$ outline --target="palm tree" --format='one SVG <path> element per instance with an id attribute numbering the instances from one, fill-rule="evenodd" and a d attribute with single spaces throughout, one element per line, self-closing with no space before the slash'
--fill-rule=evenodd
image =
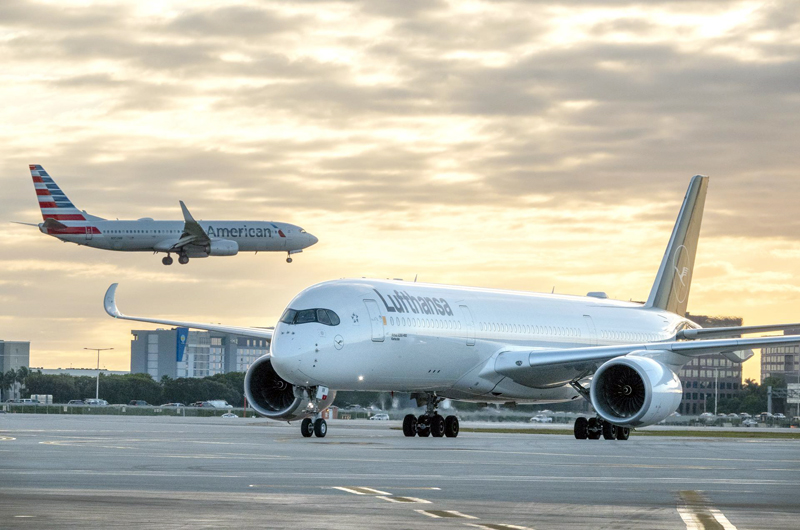
<path id="1" fill-rule="evenodd" d="M 11 394 L 13 394 L 13 386 L 16 381 L 16 372 L 12 369 L 3 374 L 2 375 L 2 390 L 9 390 L 5 397 L 6 400 L 9 399 Z"/>
<path id="2" fill-rule="evenodd" d="M 30 370 L 25 366 L 21 366 L 16 373 L 16 379 L 18 383 L 20 383 L 21 387 L 26 387 L 28 375 L 30 374 Z"/>

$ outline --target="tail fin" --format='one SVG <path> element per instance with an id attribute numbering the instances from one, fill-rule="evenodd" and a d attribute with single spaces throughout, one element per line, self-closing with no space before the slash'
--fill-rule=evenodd
<path id="1" fill-rule="evenodd" d="M 42 215 L 44 220 L 53 219 L 57 221 L 87 221 L 87 216 L 78 210 L 44 169 L 41 165 L 29 165 L 35 189 Z"/>
<path id="2" fill-rule="evenodd" d="M 708 177 L 697 175 L 692 178 L 680 212 L 653 286 L 645 307 L 651 307 L 666 310 L 685 317 L 704 207 L 708 185 Z"/>

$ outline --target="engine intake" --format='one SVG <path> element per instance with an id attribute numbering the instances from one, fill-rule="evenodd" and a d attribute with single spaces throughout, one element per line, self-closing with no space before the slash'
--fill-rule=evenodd
<path id="1" fill-rule="evenodd" d="M 275 371 L 271 363 L 271 355 L 265 355 L 255 361 L 248 370 L 245 376 L 244 389 L 248 402 L 258 414 L 273 419 L 292 421 L 301 419 L 315 415 L 328 407 L 333 403 L 336 392 L 332 391 L 319 400 L 310 395 L 307 389 L 297 387 L 282 379 Z"/>
<path id="2" fill-rule="evenodd" d="M 655 424 L 672 414 L 679 406 L 682 396 L 682 386 L 676 374 L 664 364 L 650 358 L 631 355 L 606 362 L 596 372 L 591 383 L 590 398 L 597 413 L 604 419 L 615 425 L 633 427 Z"/>

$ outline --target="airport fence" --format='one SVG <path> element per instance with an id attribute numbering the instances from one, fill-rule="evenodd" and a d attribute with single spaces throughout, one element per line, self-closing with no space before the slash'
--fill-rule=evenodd
<path id="1" fill-rule="evenodd" d="M 0 406 L 0 412 L 9 413 L 42 414 L 91 415 L 146 416 L 173 416 L 196 417 L 209 417 L 220 416 L 228 412 L 232 412 L 240 417 L 244 416 L 244 408 L 238 408 L 229 409 L 223 408 L 197 407 L 171 407 L 116 405 L 99 406 L 93 405 L 37 404 L 13 404 L 7 403 Z M 256 413 L 248 407 L 247 416 L 256 416 Z"/>

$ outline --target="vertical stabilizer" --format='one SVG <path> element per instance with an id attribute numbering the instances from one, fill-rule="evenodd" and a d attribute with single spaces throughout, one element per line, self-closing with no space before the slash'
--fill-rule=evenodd
<path id="1" fill-rule="evenodd" d="M 645 307 L 652 307 L 666 310 L 685 317 L 686 312 L 702 218 L 708 185 L 708 177 L 697 175 L 691 179 L 689 187 L 653 286 Z"/>
<path id="2" fill-rule="evenodd" d="M 44 220 L 52 219 L 58 221 L 87 221 L 86 217 L 83 212 L 79 211 L 44 169 L 41 165 L 35 165 L 31 164 L 29 166 L 42 215 Z"/>

